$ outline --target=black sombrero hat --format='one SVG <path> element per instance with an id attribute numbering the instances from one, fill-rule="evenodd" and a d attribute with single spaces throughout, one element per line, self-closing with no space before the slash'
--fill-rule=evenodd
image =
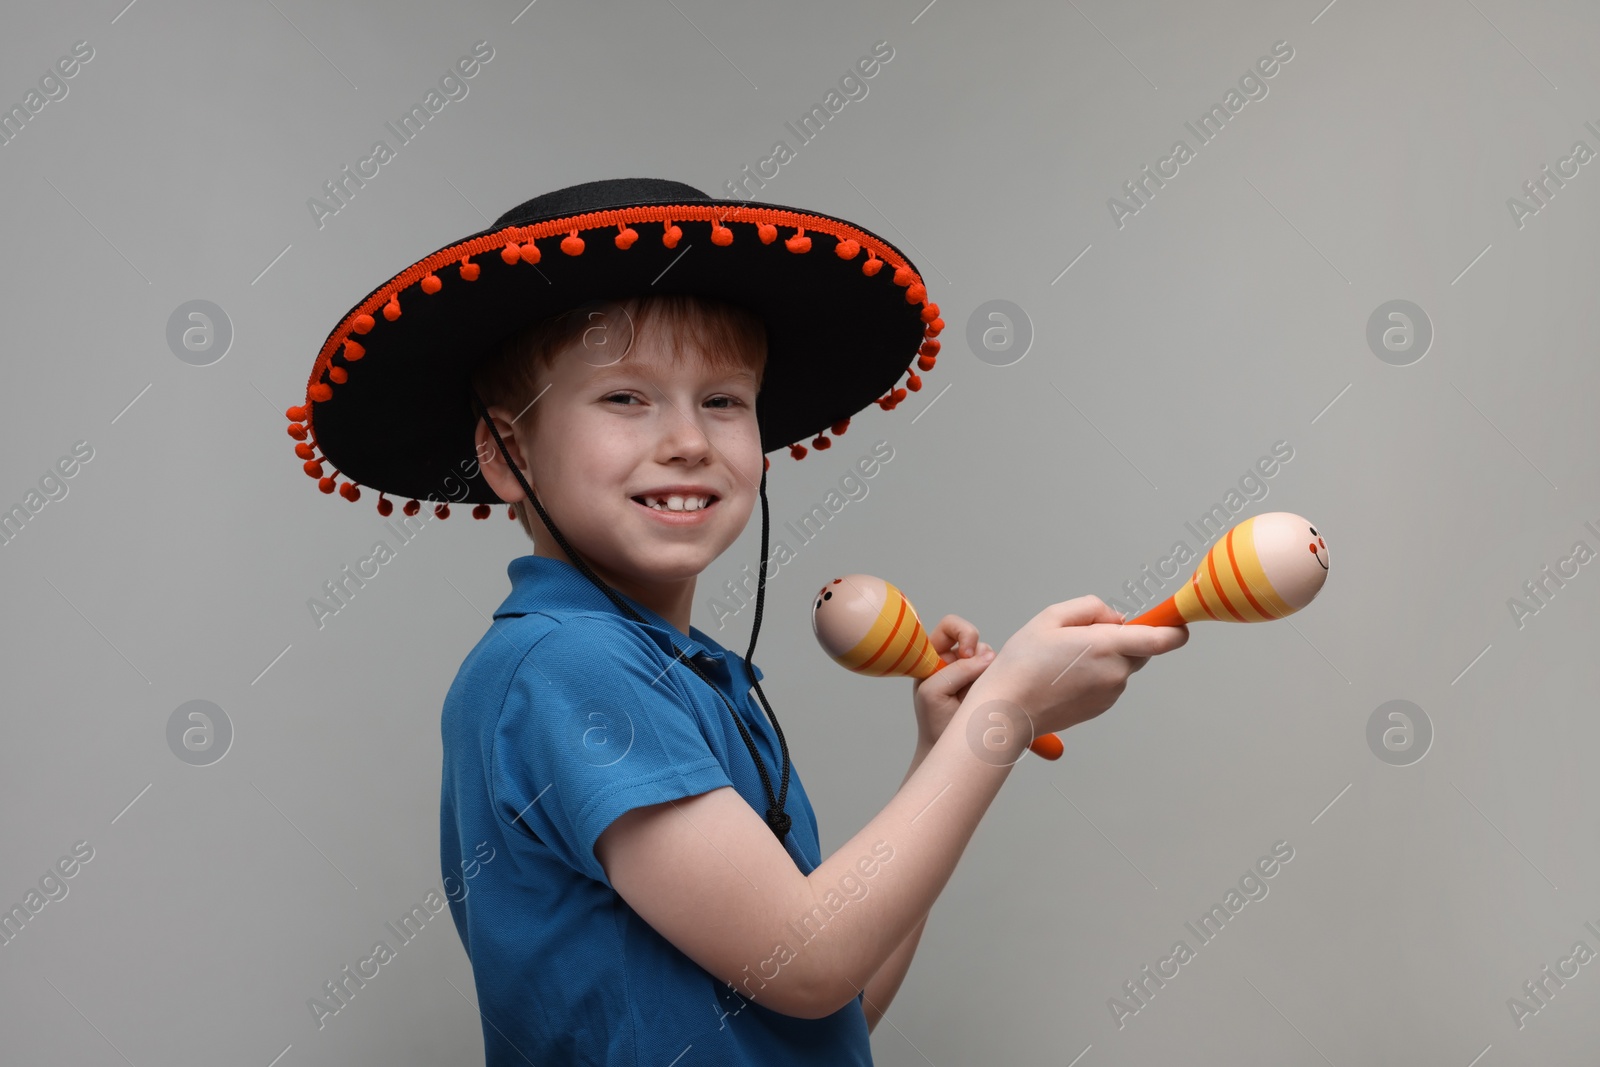
<path id="1" fill-rule="evenodd" d="M 322 345 L 308 380 L 306 403 L 287 410 L 296 453 L 323 492 L 358 500 L 361 486 L 379 490 L 378 511 L 390 514 L 389 496 L 410 497 L 405 513 L 416 514 L 421 500 L 435 500 L 435 514 L 448 518 L 448 503 L 472 503 L 474 518 L 486 518 L 499 499 L 477 470 L 473 439 L 478 416 L 469 402 L 469 375 L 480 359 L 517 328 L 590 301 L 653 294 L 694 294 L 743 305 L 767 323 L 768 361 L 756 407 L 763 453 L 787 446 L 796 459 L 845 431 L 852 415 L 873 402 L 888 411 L 922 385 L 917 372 L 933 369 L 944 323 L 910 260 L 886 240 L 852 223 L 815 212 L 749 201 L 713 199 L 689 185 L 664 179 L 632 178 L 591 181 L 533 198 L 503 214 L 491 227 L 441 248 L 391 277 L 346 313 Z"/>

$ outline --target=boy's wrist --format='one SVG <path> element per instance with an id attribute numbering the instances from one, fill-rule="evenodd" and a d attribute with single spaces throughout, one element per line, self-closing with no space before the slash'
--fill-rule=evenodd
<path id="1" fill-rule="evenodd" d="M 1022 739 L 1032 725 L 1031 718 L 1002 684 L 981 677 L 974 682 L 939 738 L 919 737 L 919 747 L 926 740 L 929 752 L 952 732 L 966 735 L 966 747 L 984 762 L 998 766 L 1011 766 L 1022 754 L 1022 750 L 1032 738 Z M 981 724 L 972 723 L 973 716 L 980 716 Z"/>

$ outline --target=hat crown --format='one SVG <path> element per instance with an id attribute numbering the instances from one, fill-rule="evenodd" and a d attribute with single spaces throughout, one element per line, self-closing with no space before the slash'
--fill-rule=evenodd
<path id="1" fill-rule="evenodd" d="M 492 228 L 497 230 L 509 226 L 523 226 L 546 219 L 600 211 L 652 202 L 708 201 L 711 197 L 692 186 L 672 180 L 655 178 L 621 178 L 597 180 L 570 186 L 537 196 L 510 209 L 497 219 Z"/>

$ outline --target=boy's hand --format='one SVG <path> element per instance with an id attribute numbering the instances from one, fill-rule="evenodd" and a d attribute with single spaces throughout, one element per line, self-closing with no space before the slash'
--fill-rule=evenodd
<path id="1" fill-rule="evenodd" d="M 978 630 L 973 624 L 955 615 L 946 615 L 929 634 L 930 643 L 948 665 L 925 679 L 913 681 L 913 695 L 919 733 L 918 746 L 930 748 L 939 738 L 967 693 L 972 682 L 981 675 L 996 654 L 988 644 L 978 640 Z"/>
<path id="2" fill-rule="evenodd" d="M 1000 699 L 1019 705 L 1029 717 L 1036 737 L 1044 732 L 1057 733 L 1100 714 L 1113 705 L 1124 690 L 1130 675 L 1145 666 L 1150 658 L 1183 646 L 1189 637 L 1187 627 L 1126 626 L 1124 617 L 1093 595 L 1049 605 L 1007 640 L 981 682 L 981 700 Z"/>

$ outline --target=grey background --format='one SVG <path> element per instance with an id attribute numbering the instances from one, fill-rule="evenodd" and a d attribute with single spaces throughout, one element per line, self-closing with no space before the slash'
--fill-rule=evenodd
<path id="1" fill-rule="evenodd" d="M 858 220 L 909 251 L 949 322 L 939 366 L 897 412 L 865 411 L 828 454 L 772 459 L 773 522 L 804 513 L 880 438 L 896 456 L 771 585 L 757 662 L 817 809 L 826 854 L 886 803 L 912 754 L 909 684 L 848 676 L 815 647 L 806 613 L 812 589 L 843 572 L 877 573 L 906 589 L 926 621 L 958 612 L 997 644 L 1050 601 L 1115 595 L 1281 439 L 1295 452 L 1248 511 L 1293 510 L 1318 524 L 1332 552 L 1331 582 L 1310 609 L 1280 625 L 1195 627 L 1188 648 L 1149 664 L 1110 713 L 1069 732 L 1061 762 L 1025 761 L 999 796 L 934 911 L 910 975 L 872 1041 L 879 1064 L 1542 1064 L 1586 1062 L 1600 1033 L 1600 962 L 1590 963 L 1519 1031 L 1506 1000 L 1600 924 L 1595 693 L 1598 576 L 1589 564 L 1519 629 L 1506 602 L 1600 523 L 1592 357 L 1600 164 L 1590 164 L 1519 230 L 1505 201 L 1600 123 L 1596 9 L 1580 3 L 1182 3 L 717 5 L 705 3 L 210 4 L 119 0 L 12 7 L 0 38 L 0 99 L 9 107 L 78 39 L 96 54 L 0 155 L 5 344 L 0 503 L 9 508 L 79 439 L 95 456 L 0 554 L 5 671 L 0 783 L 0 899 L 13 904 L 78 839 L 96 854 L 0 956 L 7 1062 L 315 1064 L 477 1062 L 481 1047 L 469 962 L 443 913 L 319 1033 L 305 1002 L 438 881 L 439 703 L 529 544 L 514 522 L 434 522 L 319 632 L 305 602 L 384 533 L 370 491 L 357 506 L 315 491 L 283 430 L 325 332 L 376 281 L 531 195 L 595 177 L 658 174 L 716 193 L 776 140 L 880 39 L 895 56 L 760 195 Z M 481 38 L 495 58 L 320 231 L 304 204 Z M 1120 230 L 1106 203 L 1282 39 L 1296 54 L 1232 123 Z M 1035 333 L 1027 358 L 996 368 L 964 348 L 967 317 L 992 298 L 1023 307 Z M 1391 367 L 1366 347 L 1367 316 L 1395 298 L 1423 307 L 1436 336 L 1421 362 Z M 222 706 L 235 732 L 225 759 L 193 767 L 168 750 L 168 717 L 197 698 Z M 216 302 L 234 327 L 226 357 L 197 368 L 167 348 L 168 315 L 196 298 Z M 1393 767 L 1367 747 L 1368 717 L 1397 698 L 1424 708 L 1435 736 L 1422 761 Z M 1209 946 L 1184 931 L 1280 839 L 1296 856 Z M 1182 936 L 1198 955 L 1120 1030 L 1106 1002 Z M 704 575 L 694 623 L 742 651 L 752 611 L 717 631 L 703 602 L 758 555 L 759 522 Z"/>

